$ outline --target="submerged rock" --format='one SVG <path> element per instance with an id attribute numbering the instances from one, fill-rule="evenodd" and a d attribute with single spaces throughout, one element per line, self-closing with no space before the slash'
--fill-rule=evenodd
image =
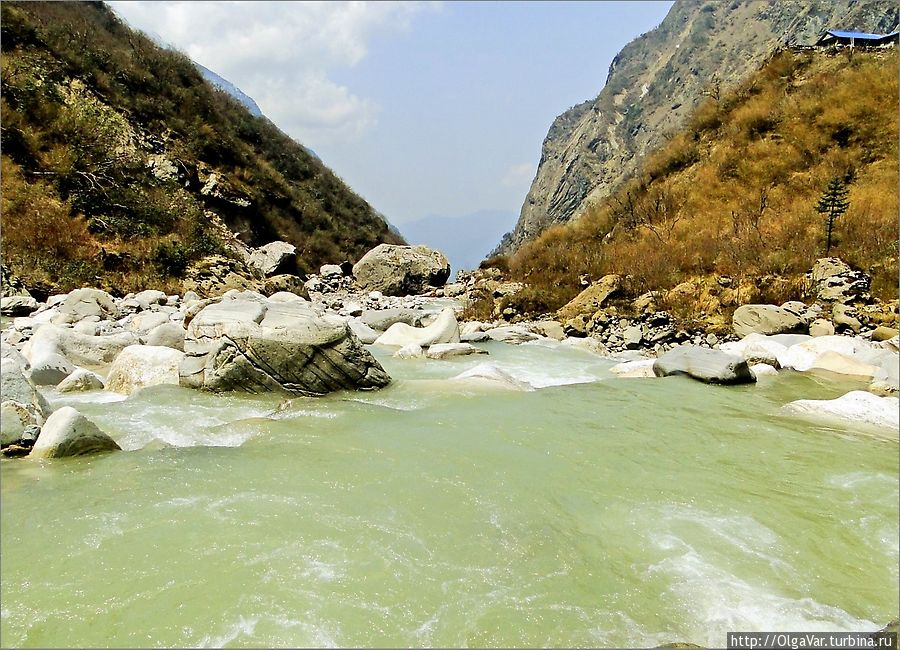
<path id="1" fill-rule="evenodd" d="M 318 395 L 341 389 L 367 389 L 384 387 L 391 379 L 352 332 L 344 319 L 332 315 L 321 316 L 305 301 L 278 302 L 250 293 L 230 296 L 221 302 L 205 306 L 190 322 L 185 343 L 187 354 L 180 366 L 180 385 L 219 392 L 234 390 L 254 393 L 276 391 L 294 394 Z"/>
<path id="2" fill-rule="evenodd" d="M 72 407 L 64 406 L 49 416 L 43 426 L 29 456 L 39 458 L 54 458 L 83 455 L 107 451 L 120 450 L 119 445 L 83 415 Z"/>
<path id="3" fill-rule="evenodd" d="M 496 366 L 490 363 L 481 363 L 472 368 L 461 373 L 451 378 L 451 381 L 462 381 L 487 386 L 487 387 L 521 391 L 529 391 L 534 390 L 533 386 L 526 382 L 518 380 Z"/>
<path id="4" fill-rule="evenodd" d="M 481 349 L 468 343 L 443 343 L 431 345 L 427 350 L 426 356 L 431 359 L 444 359 L 459 356 L 464 356 L 474 354 L 489 354 L 486 350 Z"/>
<path id="5" fill-rule="evenodd" d="M 818 420 L 837 420 L 853 424 L 866 424 L 893 430 L 895 437 L 900 424 L 900 400 L 896 397 L 878 396 L 865 391 L 852 391 L 834 400 L 797 400 L 782 407 L 783 412 Z"/>
<path id="6" fill-rule="evenodd" d="M 656 376 L 686 375 L 703 382 L 717 384 L 728 384 L 751 383 L 755 381 L 746 361 L 740 357 L 725 352 L 692 346 L 682 346 L 666 353 L 657 359 L 653 365 L 653 370 Z"/>
<path id="7" fill-rule="evenodd" d="M 656 376 L 653 368 L 655 361 L 654 359 L 640 359 L 642 360 L 629 361 L 617 364 L 609 369 L 609 372 L 621 378 L 647 378 Z"/>

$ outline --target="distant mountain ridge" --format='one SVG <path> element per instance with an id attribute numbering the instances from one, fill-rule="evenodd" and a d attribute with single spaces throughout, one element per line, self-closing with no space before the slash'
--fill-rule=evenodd
<path id="1" fill-rule="evenodd" d="M 234 98 L 245 107 L 253 115 L 259 117 L 263 115 L 262 111 L 253 98 L 248 95 L 231 82 L 213 71 L 200 64 L 195 62 L 196 67 L 199 69 L 202 75 L 208 82 L 224 91 Z"/>
<path id="2" fill-rule="evenodd" d="M 453 273 L 463 270 L 471 270 L 477 268 L 479 263 L 487 254 L 493 244 L 515 221 L 515 215 L 512 211 L 492 210 L 483 210 L 456 217 L 433 215 L 401 225 L 401 230 L 409 244 L 424 244 L 440 250 L 448 257 Z"/>
<path id="3" fill-rule="evenodd" d="M 586 101 L 564 112 L 554 121 L 544 141 L 538 171 L 522 207 L 515 229 L 504 237 L 495 252 L 511 253 L 555 223 L 564 223 L 609 194 L 636 169 L 645 154 L 664 142 L 667 135 L 683 125 L 688 115 L 707 94 L 729 87 L 757 68 L 778 46 L 814 43 L 826 29 L 848 29 L 885 34 L 896 29 L 900 12 L 896 4 L 875 0 L 781 0 L 772 3 L 755 0 L 677 0 L 660 26 L 632 41 L 613 59 L 605 86 L 595 99 Z"/>

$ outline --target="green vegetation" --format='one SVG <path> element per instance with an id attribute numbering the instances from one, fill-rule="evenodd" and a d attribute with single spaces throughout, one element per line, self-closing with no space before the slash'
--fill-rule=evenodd
<path id="1" fill-rule="evenodd" d="M 836 219 L 845 214 L 849 206 L 849 203 L 846 198 L 849 192 L 844 183 L 840 178 L 833 178 L 824 192 L 816 207 L 817 212 L 825 217 L 827 242 L 826 247 L 826 256 L 831 250 L 834 225 Z"/>
<path id="2" fill-rule="evenodd" d="M 507 260 L 512 279 L 527 283 L 520 301 L 531 312 L 553 311 L 581 292 L 580 275 L 596 279 L 610 272 L 630 277 L 631 294 L 670 289 L 684 281 L 727 275 L 737 281 L 735 286 L 767 284 L 757 280 L 781 276 L 788 282 L 772 283 L 781 298 L 802 286 L 802 276 L 829 245 L 817 220 L 811 220 L 824 187 L 832 177 L 845 181 L 849 205 L 841 218 L 841 238 L 830 245 L 832 253 L 873 275 L 873 293 L 884 300 L 897 299 L 898 209 L 898 107 L 897 50 L 874 53 L 857 52 L 851 62 L 843 55 L 783 51 L 776 54 L 755 74 L 730 93 L 715 93 L 694 112 L 687 126 L 644 161 L 637 174 L 577 220 L 550 228 Z"/>
<path id="3" fill-rule="evenodd" d="M 224 252 L 210 225 L 209 211 L 216 214 L 247 243 L 255 246 L 280 238 L 298 246 L 300 260 L 311 269 L 323 263 L 358 258 L 378 242 L 398 242 L 380 216 L 326 167 L 267 120 L 254 117 L 229 96 L 207 84 L 186 56 L 162 49 L 121 23 L 106 5 L 94 2 L 2 3 L 2 218 L 2 255 L 6 264 L 29 285 L 62 290 L 89 283 L 119 292 L 151 286 L 176 288 L 178 276 L 191 261 L 211 252 Z"/>

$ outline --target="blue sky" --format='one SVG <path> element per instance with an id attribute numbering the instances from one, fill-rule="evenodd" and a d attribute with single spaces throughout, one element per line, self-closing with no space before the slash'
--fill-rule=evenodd
<path id="1" fill-rule="evenodd" d="M 250 94 L 270 118 L 289 134 L 316 151 L 331 168 L 402 230 L 403 223 L 435 215 L 454 217 L 484 210 L 502 210 L 517 215 L 539 161 L 541 144 L 553 119 L 570 106 L 596 96 L 604 84 L 611 59 L 626 43 L 660 23 L 673 3 L 667 2 L 519 2 L 379 3 L 110 2 L 133 26 L 155 33 Z"/>

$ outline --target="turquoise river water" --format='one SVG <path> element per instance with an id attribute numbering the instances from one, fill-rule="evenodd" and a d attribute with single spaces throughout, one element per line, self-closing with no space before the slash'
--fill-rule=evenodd
<path id="1" fill-rule="evenodd" d="M 796 398 L 834 398 L 861 385 L 789 372 L 740 388 L 707 386 L 685 378 L 619 379 L 607 372 L 613 362 L 576 349 L 491 343 L 490 355 L 437 361 L 391 359 L 389 350 L 373 350 L 396 381 L 387 390 L 284 401 L 279 397 L 209 395 L 175 387 L 153 387 L 125 399 L 106 393 L 49 396 L 53 405 L 75 405 L 118 441 L 127 452 L 53 461 L 9 460 L 1 462 L 0 642 L 4 646 L 653 646 L 673 640 L 722 647 L 727 630 L 876 630 L 898 615 L 898 445 L 895 434 L 811 422 L 784 415 L 779 407 Z M 538 388 L 523 393 L 449 381 L 451 376 L 486 360 Z"/>

